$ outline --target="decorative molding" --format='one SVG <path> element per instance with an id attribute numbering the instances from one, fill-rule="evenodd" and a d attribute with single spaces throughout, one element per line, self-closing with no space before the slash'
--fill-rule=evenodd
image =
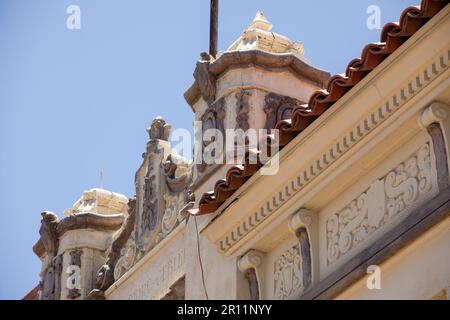
<path id="1" fill-rule="evenodd" d="M 130 238 L 125 245 L 125 247 L 121 249 L 120 257 L 117 262 L 114 271 L 114 278 L 116 281 L 124 274 L 130 269 L 131 269 L 137 260 L 137 255 L 139 251 L 135 242 L 134 239 Z"/>
<path id="2" fill-rule="evenodd" d="M 317 255 L 317 239 L 318 233 L 317 226 L 317 222 L 311 211 L 305 209 L 301 209 L 291 217 L 288 224 L 290 231 L 298 238 L 301 257 L 301 265 L 303 286 L 306 291 L 313 284 L 314 268 L 317 268 L 318 263 L 317 259 L 313 260 Z"/>
<path id="3" fill-rule="evenodd" d="M 418 119 L 418 123 L 421 128 L 426 131 L 429 126 L 433 123 L 441 122 L 442 121 L 446 119 L 448 115 L 448 107 L 442 104 L 438 103 L 432 103 L 429 107 L 425 108 L 419 116 Z"/>
<path id="4" fill-rule="evenodd" d="M 265 104 L 263 109 L 266 116 L 265 129 L 269 130 L 275 128 L 275 126 L 279 121 L 283 120 L 292 119 L 292 112 L 295 107 L 301 106 L 304 102 L 298 100 L 287 96 L 283 96 L 272 92 L 265 95 Z"/>
<path id="5" fill-rule="evenodd" d="M 164 237 L 174 229 L 178 222 L 180 222 L 185 218 L 179 214 L 180 210 L 184 207 L 185 203 L 185 194 L 181 193 L 177 194 L 164 194 L 163 198 L 165 205 L 164 215 L 161 222 L 161 230 L 160 237 L 164 238 Z"/>
<path id="6" fill-rule="evenodd" d="M 422 111 L 418 118 L 418 122 L 422 129 L 424 129 L 431 136 L 436 162 L 436 169 L 439 174 L 437 178 L 438 180 L 438 186 L 439 190 L 444 190 L 448 188 L 450 184 L 450 176 L 449 171 L 450 171 L 448 159 L 450 158 L 449 148 L 450 138 L 450 122 L 448 116 L 450 110 L 450 106 L 437 102 L 433 102 L 432 104 Z"/>
<path id="7" fill-rule="evenodd" d="M 127 209 L 128 198 L 123 195 L 113 192 L 97 188 L 96 188 L 85 191 L 80 199 L 74 204 L 72 208 L 66 209 L 64 212 L 64 216 L 67 217 L 73 216 L 82 213 L 93 213 L 114 214 L 125 213 Z"/>
<path id="8" fill-rule="evenodd" d="M 198 92 L 203 98 L 209 106 L 215 100 L 216 94 L 216 79 L 214 75 L 210 71 L 210 63 L 215 60 L 212 56 L 207 53 L 203 52 L 199 61 L 197 62 L 195 71 L 194 72 L 195 83 L 197 84 Z"/>
<path id="9" fill-rule="evenodd" d="M 387 223 L 398 216 L 406 214 L 429 196 L 432 189 L 432 168 L 430 156 L 430 144 L 426 143 L 422 147 L 406 160 L 401 163 L 383 177 L 374 181 L 366 191 L 362 193 L 341 210 L 328 218 L 326 222 L 327 242 L 327 265 L 330 265 L 352 250 Z"/>
<path id="10" fill-rule="evenodd" d="M 72 230 L 87 229 L 92 229 L 100 231 L 114 231 L 119 229 L 122 225 L 125 218 L 124 213 L 116 214 L 107 214 L 109 215 L 94 213 L 80 213 L 66 217 L 58 224 L 57 229 L 59 238 L 67 232 Z"/>
<path id="11" fill-rule="evenodd" d="M 63 260 L 62 255 L 58 255 L 52 259 L 50 263 L 46 269 L 44 274 L 40 283 L 42 289 L 41 296 L 40 300 L 60 300 L 61 288 L 61 282 L 62 264 Z"/>
<path id="12" fill-rule="evenodd" d="M 263 254 L 260 252 L 255 250 L 251 250 L 244 255 L 244 256 L 239 259 L 238 263 L 238 267 L 241 272 L 244 272 L 249 269 L 257 269 L 261 266 L 263 257 Z"/>
<path id="13" fill-rule="evenodd" d="M 450 50 L 439 57 L 425 69 L 417 75 L 394 95 L 385 102 L 345 135 L 340 137 L 326 152 L 322 154 L 313 161 L 295 178 L 290 181 L 285 185 L 267 201 L 252 214 L 230 232 L 220 239 L 218 245 L 221 252 L 226 253 L 239 241 L 258 225 L 260 224 L 270 216 L 283 204 L 291 198 L 294 194 L 307 185 L 316 177 L 332 164 L 340 158 L 353 146 L 360 141 L 381 124 L 385 121 L 401 107 L 422 90 L 437 77 L 448 69 Z"/>
<path id="14" fill-rule="evenodd" d="M 241 90 L 235 94 L 236 100 L 236 129 L 241 129 L 245 131 L 249 130 L 249 124 L 248 119 L 249 121 L 250 104 L 249 100 L 252 94 L 251 91 L 245 90 Z"/>
<path id="15" fill-rule="evenodd" d="M 293 215 L 289 221 L 288 226 L 290 231 L 295 234 L 300 228 L 304 228 L 309 230 L 313 223 L 313 216 L 312 216 L 314 213 L 306 209 L 300 209 L 298 212 Z"/>
<path id="16" fill-rule="evenodd" d="M 262 265 L 263 255 L 261 252 L 255 250 L 251 250 L 238 260 L 238 267 L 240 271 L 244 274 L 248 281 L 249 285 L 250 292 L 250 296 L 252 300 L 261 300 L 262 285 L 261 280 L 262 282 L 260 266 Z"/>
<path id="17" fill-rule="evenodd" d="M 284 252 L 274 263 L 274 298 L 276 299 L 283 300 L 296 295 L 303 291 L 304 287 L 302 273 L 303 273 L 301 261 L 300 244 L 297 244 Z"/>
<path id="18" fill-rule="evenodd" d="M 184 97 L 188 104 L 193 107 L 200 97 L 206 97 L 205 101 L 210 100 L 215 94 L 215 79 L 219 78 L 222 74 L 235 67 L 246 67 L 250 66 L 254 67 L 273 68 L 280 70 L 287 70 L 321 87 L 325 87 L 331 75 L 327 72 L 316 68 L 301 60 L 294 53 L 282 53 L 278 54 L 257 50 L 250 50 L 246 51 L 239 51 L 225 52 L 213 61 L 208 61 L 204 58 L 199 62 L 204 62 L 200 66 L 203 70 L 196 72 L 197 76 L 193 75 L 196 80 L 192 86 L 185 92 Z"/>
<path id="19" fill-rule="evenodd" d="M 152 265 L 152 261 L 154 262 L 164 251 L 172 246 L 176 241 L 183 241 L 182 238 L 185 233 L 186 227 L 186 218 L 165 238 L 152 249 L 140 258 L 133 261 L 131 258 L 130 268 L 124 268 L 118 277 L 115 273 L 116 280 L 104 293 L 105 298 L 108 299 L 111 295 L 115 295 L 115 292 L 126 286 L 129 280 L 137 271 L 146 266 Z M 131 238 L 126 247 L 121 250 L 123 254 L 130 246 L 136 250 L 135 257 L 138 257 L 139 252 Z M 184 256 L 184 248 L 182 251 Z M 116 263 L 116 269 L 118 268 Z"/>
<path id="20" fill-rule="evenodd" d="M 330 300 L 362 278 L 367 277 L 367 268 L 372 265 L 380 265 L 392 257 L 398 252 L 418 239 L 429 230 L 440 225 L 442 229 L 448 229 L 450 213 L 450 188 L 442 191 L 438 195 L 418 207 L 399 224 L 385 233 L 365 250 L 358 253 L 340 267 L 335 269 L 331 274 L 322 279 L 309 290 L 298 297 L 301 300 L 309 300 L 313 299 L 324 300 Z"/>

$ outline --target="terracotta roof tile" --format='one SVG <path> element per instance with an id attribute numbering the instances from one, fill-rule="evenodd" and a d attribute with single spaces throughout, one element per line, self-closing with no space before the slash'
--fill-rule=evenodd
<path id="1" fill-rule="evenodd" d="M 348 65 L 345 74 L 336 75 L 330 78 L 326 90 L 316 91 L 310 98 L 308 104 L 298 106 L 293 110 L 291 119 L 278 122 L 275 128 L 280 130 L 280 148 L 284 146 L 289 142 L 344 95 L 400 46 L 429 20 L 448 4 L 449 0 L 422 0 L 421 5 L 405 9 L 401 15 L 398 23 L 387 23 L 382 29 L 380 42 L 367 44 L 363 49 L 360 58 L 352 60 Z M 246 161 L 245 165 L 233 167 L 227 171 L 226 178 L 217 182 L 213 191 L 204 193 L 199 202 L 199 210 L 192 210 L 191 214 L 200 215 L 214 212 L 263 165 L 259 164 L 250 164 Z"/>
<path id="2" fill-rule="evenodd" d="M 41 286 L 42 285 L 38 284 L 20 300 L 38 300 L 39 298 L 39 291 L 41 290 Z"/>

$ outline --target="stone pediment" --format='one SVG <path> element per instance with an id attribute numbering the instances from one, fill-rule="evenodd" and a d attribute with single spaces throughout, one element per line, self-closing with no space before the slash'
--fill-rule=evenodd
<path id="1" fill-rule="evenodd" d="M 189 203 L 189 196 L 188 187 L 192 180 L 192 164 L 172 150 L 168 141 L 171 126 L 158 116 L 147 130 L 149 136 L 146 151 L 143 155 L 143 161 L 135 175 L 136 197 L 130 201 L 127 220 L 120 231 L 116 233 L 110 249 L 107 253 L 107 260 L 97 273 L 96 288 L 89 295 L 89 299 L 104 299 L 105 291 L 156 247 L 178 227 L 185 220 L 184 207 Z"/>

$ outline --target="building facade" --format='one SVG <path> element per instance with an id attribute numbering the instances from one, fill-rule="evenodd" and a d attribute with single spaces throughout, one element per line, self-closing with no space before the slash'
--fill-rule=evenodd
<path id="1" fill-rule="evenodd" d="M 41 282 L 26 298 L 47 300 L 72 299 L 448 299 L 450 295 L 450 118 L 450 7 L 447 1 L 423 0 L 420 6 L 405 9 L 397 23 L 389 23 L 382 29 L 380 41 L 363 47 L 361 58 L 350 61 L 345 74 L 333 76 L 311 65 L 305 57 L 302 44 L 272 31 L 272 25 L 260 11 L 252 23 L 228 49 L 214 57 L 203 53 L 195 68 L 193 85 L 184 94 L 203 135 L 210 129 L 223 133 L 224 142 L 231 142 L 226 130 L 267 130 L 268 136 L 258 136 L 258 145 L 241 149 L 243 163 L 237 164 L 197 162 L 198 152 L 210 149 L 218 137 L 196 143 L 193 161 L 188 161 L 176 153 L 168 142 L 171 126 L 158 116 L 147 130 L 149 137 L 142 163 L 135 176 L 136 195 L 131 198 L 101 189 L 88 190 L 60 219 L 52 212 L 43 212 L 40 237 L 33 250 L 42 261 Z M 228 155 L 223 149 L 213 151 L 213 157 Z M 278 153 L 267 150 L 276 143 Z"/>

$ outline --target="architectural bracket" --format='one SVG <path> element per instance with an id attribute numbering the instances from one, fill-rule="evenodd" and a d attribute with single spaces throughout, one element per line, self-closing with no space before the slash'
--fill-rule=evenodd
<path id="1" fill-rule="evenodd" d="M 450 112 L 450 106 L 437 102 L 433 102 L 421 112 L 418 118 L 418 124 L 423 130 L 427 131 L 431 138 L 436 161 L 436 169 L 438 173 L 438 186 L 440 191 L 447 189 L 450 185 L 449 163 L 450 155 L 450 150 L 449 146 L 450 140 L 450 118 L 448 116 Z"/>
<path id="2" fill-rule="evenodd" d="M 247 279 L 249 283 L 250 292 L 250 296 L 251 300 L 261 300 L 262 285 L 261 276 L 262 274 L 261 269 L 263 258 L 263 253 L 256 250 L 250 250 L 243 256 L 238 260 L 238 267 L 240 271 L 244 274 Z"/>
<path id="3" fill-rule="evenodd" d="M 304 290 L 309 289 L 315 281 L 314 278 L 318 273 L 318 256 L 317 258 L 318 250 L 318 243 L 317 239 L 318 235 L 318 230 L 316 214 L 313 212 L 302 208 L 290 218 L 288 225 L 290 230 L 297 238 L 300 244 L 301 266 L 303 281 L 303 286 Z"/>

